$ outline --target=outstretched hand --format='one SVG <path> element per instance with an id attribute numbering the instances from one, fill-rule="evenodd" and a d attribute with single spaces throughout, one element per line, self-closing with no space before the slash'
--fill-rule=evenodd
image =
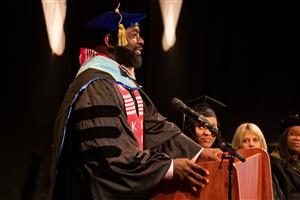
<path id="1" fill-rule="evenodd" d="M 177 179 L 182 180 L 188 183 L 192 188 L 195 192 L 198 188 L 203 188 L 208 184 L 209 180 L 206 178 L 209 174 L 208 170 L 207 170 L 200 166 L 194 163 L 190 160 L 186 158 L 176 158 L 178 159 L 174 159 L 174 178 Z"/>
<path id="2" fill-rule="evenodd" d="M 199 154 L 198 161 L 200 160 L 204 161 L 202 160 L 211 161 L 220 161 L 220 156 L 223 152 L 218 148 L 204 148 L 200 155 Z"/>

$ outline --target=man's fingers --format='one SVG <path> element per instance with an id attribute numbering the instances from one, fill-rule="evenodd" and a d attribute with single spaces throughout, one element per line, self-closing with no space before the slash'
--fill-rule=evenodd
<path id="1" fill-rule="evenodd" d="M 195 171 L 197 173 L 203 175 L 201 176 L 205 176 L 209 175 L 209 171 L 202 167 L 196 164 L 192 166 L 193 171 Z"/>
<path id="2" fill-rule="evenodd" d="M 174 160 L 174 176 L 177 178 L 186 182 L 190 185 L 191 189 L 195 191 L 200 188 L 203 188 L 208 184 L 209 180 L 205 177 L 209 175 L 209 171 L 187 159 L 180 159 L 180 158 Z"/>
<path id="3" fill-rule="evenodd" d="M 204 176 L 206 176 L 210 173 L 205 169 L 203 168 L 198 165 L 194 164 L 196 165 L 192 165 L 189 174 L 188 172 L 186 178 L 189 183 L 194 191 L 197 191 L 194 189 L 200 188 L 204 188 L 209 182 L 209 180 Z"/>
<path id="4" fill-rule="evenodd" d="M 193 190 L 196 191 L 195 188 L 204 188 L 209 182 L 210 181 L 206 178 L 197 174 L 196 176 L 193 175 L 189 175 L 187 178 Z"/>

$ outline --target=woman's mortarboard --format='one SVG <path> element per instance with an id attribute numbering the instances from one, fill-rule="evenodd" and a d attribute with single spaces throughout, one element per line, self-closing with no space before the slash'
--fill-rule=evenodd
<path id="1" fill-rule="evenodd" d="M 290 115 L 287 119 L 283 120 L 281 120 L 280 125 L 280 130 L 283 131 L 288 128 L 294 126 L 300 126 L 300 115 L 298 114 L 293 114 L 295 115 Z"/>
<path id="2" fill-rule="evenodd" d="M 187 106 L 188 106 L 194 109 L 195 108 L 205 106 L 211 108 L 213 110 L 218 110 L 226 107 L 226 105 L 217 100 L 210 97 L 206 95 L 202 95 L 202 96 L 194 98 L 185 102 Z"/>
<path id="3" fill-rule="evenodd" d="M 113 32 L 118 31 L 118 38 L 119 38 L 118 42 L 118 46 L 125 46 L 127 43 L 125 35 L 125 29 L 134 25 L 136 25 L 142 20 L 145 18 L 145 15 L 141 13 L 135 13 L 119 12 L 119 6 L 114 10 L 116 11 L 108 11 L 101 14 L 90 20 L 89 21 L 87 25 L 87 28 L 93 31 L 102 32 Z"/>
<path id="4" fill-rule="evenodd" d="M 197 97 L 186 101 L 185 104 L 200 114 L 206 116 L 217 116 L 215 112 L 219 111 L 221 109 L 226 107 L 226 105 L 215 99 L 206 95 L 202 95 L 202 96 Z M 183 129 L 184 129 L 188 128 L 186 127 L 189 120 L 187 118 L 189 117 L 185 115 L 183 117 Z"/>

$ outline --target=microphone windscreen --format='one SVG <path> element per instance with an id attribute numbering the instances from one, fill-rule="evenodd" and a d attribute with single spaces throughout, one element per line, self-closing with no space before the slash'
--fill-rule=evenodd
<path id="1" fill-rule="evenodd" d="M 171 106 L 171 108 L 178 110 L 182 109 L 183 105 L 183 102 L 179 99 L 175 97 L 171 100 L 171 104 L 170 102 Z"/>

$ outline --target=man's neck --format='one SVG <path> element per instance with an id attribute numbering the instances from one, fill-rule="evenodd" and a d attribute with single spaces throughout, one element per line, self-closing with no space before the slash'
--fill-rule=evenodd
<path id="1" fill-rule="evenodd" d="M 135 77 L 135 72 L 134 67 L 127 67 L 128 71 L 132 77 Z"/>
<path id="2" fill-rule="evenodd" d="M 100 53 L 102 53 L 106 55 L 110 58 L 114 60 L 116 60 L 116 57 L 114 53 L 108 50 L 106 46 L 100 45 L 99 45 L 95 48 L 95 52 L 96 51 Z M 123 67 L 127 69 L 126 71 L 130 74 L 130 76 L 134 78 L 135 80 L 135 71 L 134 67 L 128 67 L 123 65 Z"/>
<path id="3" fill-rule="evenodd" d="M 135 71 L 133 67 L 127 67 L 121 64 L 121 65 L 118 66 L 129 76 L 133 79 L 135 80 L 136 79 L 135 76 Z"/>

